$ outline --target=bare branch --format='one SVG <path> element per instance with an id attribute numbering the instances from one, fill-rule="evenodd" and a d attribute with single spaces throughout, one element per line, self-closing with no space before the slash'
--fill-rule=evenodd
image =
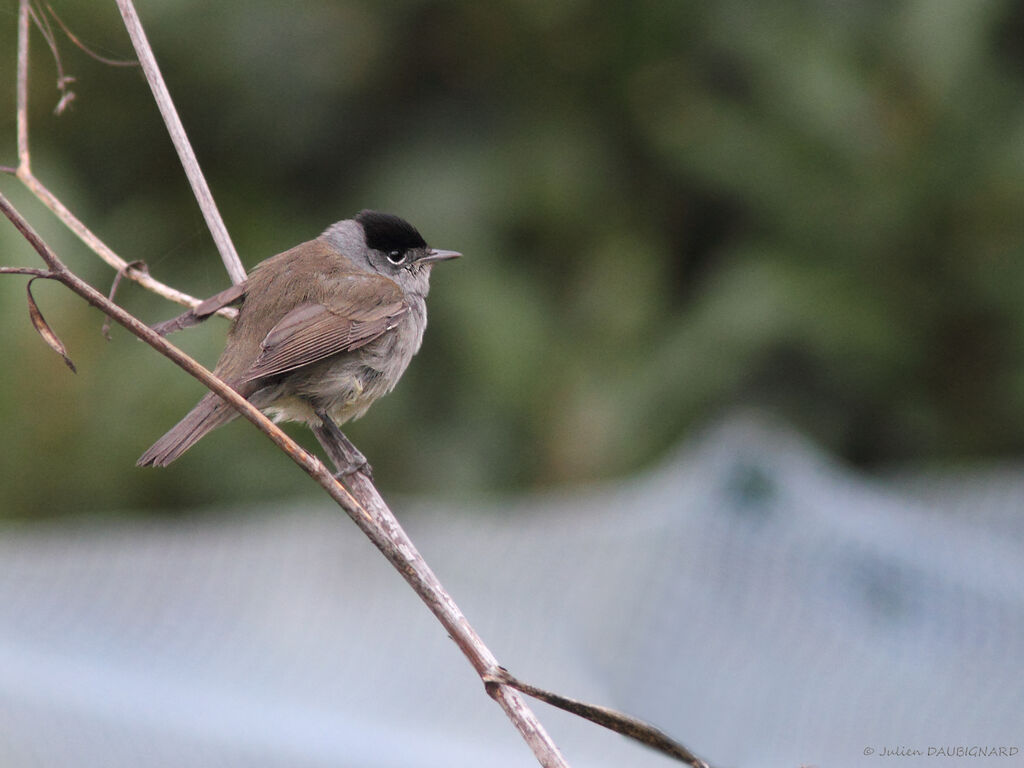
<path id="1" fill-rule="evenodd" d="M 143 287 L 164 298 L 182 305 L 192 307 L 198 306 L 202 300 L 171 287 L 154 278 L 147 272 L 131 268 L 130 264 L 111 249 L 83 223 L 29 171 L 23 171 L 19 167 L 18 176 L 28 189 L 95 253 L 109 265 Z M 226 306 L 218 312 L 221 316 L 232 319 L 237 316 L 237 310 Z"/>
<path id="2" fill-rule="evenodd" d="M 373 542 L 413 588 L 454 640 L 483 680 L 498 680 L 500 668 L 494 656 L 477 634 L 417 550 L 371 482 L 361 475 L 354 476 L 351 491 L 340 483 L 320 460 L 307 452 L 244 398 L 222 380 L 143 323 L 72 273 L 1 193 L 0 209 L 30 243 L 50 269 L 50 275 L 175 363 L 221 397 L 266 435 L 323 488 Z M 487 691 L 503 708 L 544 768 L 569 768 L 557 747 L 519 693 L 504 684 L 486 685 Z"/>
<path id="3" fill-rule="evenodd" d="M 125 275 L 128 270 L 137 270 L 148 274 L 148 266 L 142 260 L 137 260 L 128 264 L 124 271 L 118 271 L 113 281 L 108 297 L 109 302 L 114 302 L 120 284 Z M 105 318 L 101 331 L 105 338 L 109 341 L 111 340 L 110 330 L 111 324 L 111 319 L 108 314 Z"/>
<path id="4" fill-rule="evenodd" d="M 154 293 L 184 306 L 195 307 L 202 301 L 167 285 L 139 270 L 130 269 L 128 262 L 121 258 L 75 216 L 32 172 L 28 131 L 28 71 L 30 0 L 20 0 L 18 31 L 17 101 L 17 138 L 19 165 L 15 172 L 24 185 L 95 253 L 113 268 Z M 237 315 L 237 310 L 226 306 L 217 313 L 232 320 Z M 9 171 L 6 167 L 0 170 Z"/>
<path id="5" fill-rule="evenodd" d="M 643 721 L 612 709 L 590 704 L 548 691 L 518 680 L 502 668 L 500 677 L 490 680 L 485 679 L 485 684 L 506 684 L 532 697 L 621 734 L 655 750 L 688 764 L 694 768 L 710 768 L 708 764 L 683 745 L 670 737 L 659 729 Z"/>
<path id="6" fill-rule="evenodd" d="M 28 138 L 28 113 L 27 109 L 28 97 L 28 50 L 29 16 L 30 11 L 29 0 L 20 0 L 18 23 L 17 93 L 16 98 L 17 120 L 17 140 L 19 163 L 19 176 L 22 171 L 29 173 L 30 162 Z"/>
<path id="7" fill-rule="evenodd" d="M 14 267 L 0 267 L 0 274 L 5 274 L 28 275 L 44 278 L 54 278 L 53 273 L 47 270 L 36 268 Z"/>
<path id="8" fill-rule="evenodd" d="M 121 60 L 105 57 L 95 52 L 87 46 L 75 35 L 71 31 L 54 10 L 52 6 L 48 3 L 46 8 L 56 21 L 70 41 L 90 57 L 106 65 L 116 67 L 134 67 L 139 66 L 138 60 Z"/>
<path id="9" fill-rule="evenodd" d="M 29 13 L 37 28 L 51 50 L 57 72 L 57 89 L 61 95 L 53 111 L 55 115 L 61 115 L 75 98 L 75 93 L 67 87 L 76 80 L 75 78 L 64 73 L 63 64 L 54 33 L 45 12 L 41 8 L 38 12 L 30 6 Z"/>
<path id="10" fill-rule="evenodd" d="M 116 0 L 139 60 L 184 168 L 232 283 L 238 284 L 246 280 L 246 272 L 232 243 L 209 188 L 199 166 L 190 142 L 175 108 L 133 4 L 131 0 Z"/>

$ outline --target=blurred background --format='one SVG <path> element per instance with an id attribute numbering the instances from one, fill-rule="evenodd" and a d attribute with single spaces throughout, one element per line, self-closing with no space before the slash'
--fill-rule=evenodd
<path id="1" fill-rule="evenodd" d="M 257 1 L 245 3 L 147 2 L 140 10 L 187 129 L 243 260 L 249 267 L 367 206 L 397 212 L 415 223 L 432 245 L 462 250 L 467 258 L 436 273 L 426 345 L 396 392 L 350 429 L 388 489 L 436 494 L 489 493 L 559 485 L 629 473 L 655 460 L 694 428 L 739 403 L 768 408 L 856 467 L 976 462 L 1020 454 L 1024 446 L 1024 8 L 1020 3 L 713 2 L 311 2 L 295 8 Z M 306 480 L 242 424 L 220 431 L 168 472 L 133 471 L 132 461 L 192 406 L 202 389 L 118 329 L 109 344 L 98 333 L 103 319 L 53 286 L 37 286 L 41 307 L 80 367 L 72 378 L 27 324 L 21 279 L 1 280 L 5 364 L 0 372 L 0 415 L 9 435 L 0 446 L 3 514 L 29 518 L 117 508 L 171 511 L 220 500 L 314 493 Z M 31 131 L 35 173 L 125 259 L 144 259 L 156 277 L 201 297 L 228 283 L 139 70 L 106 68 L 60 38 L 64 69 L 75 78 L 72 108 L 56 119 L 55 69 L 39 36 L 32 47 Z M 54 7 L 79 37 L 108 56 L 130 59 L 130 47 L 113 5 L 69 1 Z M 105 290 L 113 275 L 8 179 L 3 186 L 72 266 Z M 14 7 L 0 16 L 1 162 L 14 165 Z M 219 321 L 172 338 L 211 366 L 219 355 L 226 327 Z M 171 317 L 179 308 L 127 285 L 120 301 L 149 322 Z M 35 264 L 35 255 L 3 226 L 4 264 Z"/>
<path id="2" fill-rule="evenodd" d="M 817 532 L 779 551 L 760 578 L 784 595 L 819 580 L 826 593 L 810 596 L 801 638 L 823 654 L 821 667 L 886 652 L 891 666 L 848 668 L 864 684 L 900 678 L 909 659 L 917 663 L 918 687 L 894 685 L 905 717 L 931 713 L 1019 661 L 1024 615 L 1019 592 L 1024 492 L 1018 480 L 1024 439 L 1024 2 L 793 0 L 759 4 L 673 0 L 245 2 L 141 1 L 138 10 L 241 259 L 250 267 L 366 207 L 398 213 L 416 225 L 430 244 L 466 254 L 434 273 L 425 345 L 396 390 L 345 431 L 369 458 L 386 497 L 432 499 L 439 518 L 410 502 L 409 515 L 457 530 L 438 551 L 456 553 L 467 530 L 532 519 L 535 545 L 559 540 L 536 519 L 568 526 L 552 499 L 591 492 L 630 505 L 612 489 L 657 488 L 647 500 L 671 536 L 636 543 L 635 562 L 683 565 L 644 546 L 707 540 L 719 567 L 736 576 L 760 561 L 729 545 L 750 525 L 752 553 L 773 550 L 772 514 Z M 136 470 L 133 461 L 200 398 L 202 387 L 118 328 L 104 341 L 101 316 L 57 286 L 34 284 L 36 300 L 79 368 L 73 377 L 27 321 L 23 278 L 0 279 L 0 479 L 0 512 L 10 553 L 68 545 L 85 518 L 103 525 L 235 525 L 234 511 L 274 510 L 322 503 L 310 481 L 244 422 L 217 430 L 166 471 Z M 35 174 L 125 260 L 143 259 L 157 278 L 199 297 L 229 284 L 140 72 L 96 63 L 57 34 L 75 101 L 58 118 L 53 57 L 33 31 L 30 123 Z M 738 751 L 738 735 L 692 719 L 729 711 L 725 694 L 693 712 L 676 700 L 661 711 L 700 752 L 703 733 L 725 758 L 783 765 L 821 758 L 814 750 Z M 701 669 L 724 668 L 683 643 L 745 634 L 756 618 L 711 606 L 707 595 L 702 630 L 629 616 L 641 638 L 656 637 Z M 9 176 L 0 185 L 73 269 L 106 291 L 114 275 Z M 114 4 L 67 0 L 53 7 L 78 37 L 106 57 L 133 57 Z M 0 13 L 0 164 L 15 165 L 15 3 Z M 226 324 L 217 319 L 170 338 L 211 367 L 222 349 Z M 779 606 L 749 649 L 711 643 L 754 666 L 768 636 L 781 648 L 797 614 Z M 148 323 L 174 316 L 178 307 L 125 283 L 118 301 Z M 993 739 L 1008 736 L 994 713 L 1024 710 L 1024 689 L 1005 684 L 984 712 Z M 10 226 L 0 226 L 0 263 L 36 266 L 37 258 Z M 944 678 L 933 709 L 920 706 L 935 669 L 963 668 L 966 660 L 980 664 L 970 681 Z M 116 569 L 100 577 L 108 537 L 99 536 L 81 568 L 113 589 L 127 577 Z M 653 699 L 642 686 L 623 699 L 598 686 L 605 703 L 643 710 Z M 808 616 L 820 617 L 828 631 L 864 640 L 855 651 L 828 644 Z M 711 509 L 736 511 L 708 540 L 695 534 Z M 594 654 L 594 668 L 625 676 L 613 644 Z M 45 560 L 27 556 L 11 573 L 39 584 Z M 780 446 L 791 445 L 796 469 L 762 465 Z M 777 697 L 791 667 L 760 660 L 781 677 L 760 682 Z M 675 691 L 692 706 L 721 680 Z M 861 758 L 859 732 L 836 764 Z M 655 651 L 634 645 L 634 674 L 638 672 Z M 749 601 L 731 582 L 713 599 Z M 741 675 L 733 680 L 737 699 L 758 688 Z M 166 573 L 196 567 L 184 554 Z M 762 736 L 793 725 L 763 721 Z M 938 729 L 927 737 L 982 738 Z M 828 559 L 826 541 L 851 556 Z M 312 449 L 307 429 L 288 430 Z M 709 586 L 698 572 L 691 597 Z"/>

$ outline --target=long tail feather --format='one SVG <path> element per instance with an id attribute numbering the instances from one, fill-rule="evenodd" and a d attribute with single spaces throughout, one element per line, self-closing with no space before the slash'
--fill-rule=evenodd
<path id="1" fill-rule="evenodd" d="M 201 400 L 182 420 L 155 443 L 138 459 L 137 466 L 150 466 L 163 467 L 170 464 L 210 431 L 230 421 L 237 416 L 237 412 L 216 395 L 211 392 Z"/>

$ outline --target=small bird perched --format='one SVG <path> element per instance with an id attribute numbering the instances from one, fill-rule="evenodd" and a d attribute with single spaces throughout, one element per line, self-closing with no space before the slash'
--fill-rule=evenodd
<path id="1" fill-rule="evenodd" d="M 254 405 L 277 419 L 307 422 L 344 475 L 370 470 L 367 461 L 337 426 L 364 413 L 377 398 L 391 391 L 420 347 L 426 325 L 426 305 L 431 269 L 435 263 L 460 256 L 458 252 L 430 249 L 415 227 L 397 216 L 365 210 L 353 218 L 334 223 L 321 236 L 261 262 L 245 281 L 212 297 L 197 308 L 194 317 L 206 317 L 227 304 L 242 303 L 214 373 Z M 237 411 L 211 391 L 177 424 L 139 458 L 138 466 L 167 466 L 211 430 L 236 418 Z"/>

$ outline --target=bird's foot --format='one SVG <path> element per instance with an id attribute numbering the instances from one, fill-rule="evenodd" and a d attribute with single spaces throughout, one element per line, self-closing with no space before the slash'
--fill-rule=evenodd
<path id="1" fill-rule="evenodd" d="M 360 473 L 364 475 L 369 480 L 373 481 L 373 472 L 372 467 L 366 459 L 360 454 L 358 457 L 351 460 L 345 466 L 333 474 L 335 478 L 343 482 L 348 478 Z"/>

